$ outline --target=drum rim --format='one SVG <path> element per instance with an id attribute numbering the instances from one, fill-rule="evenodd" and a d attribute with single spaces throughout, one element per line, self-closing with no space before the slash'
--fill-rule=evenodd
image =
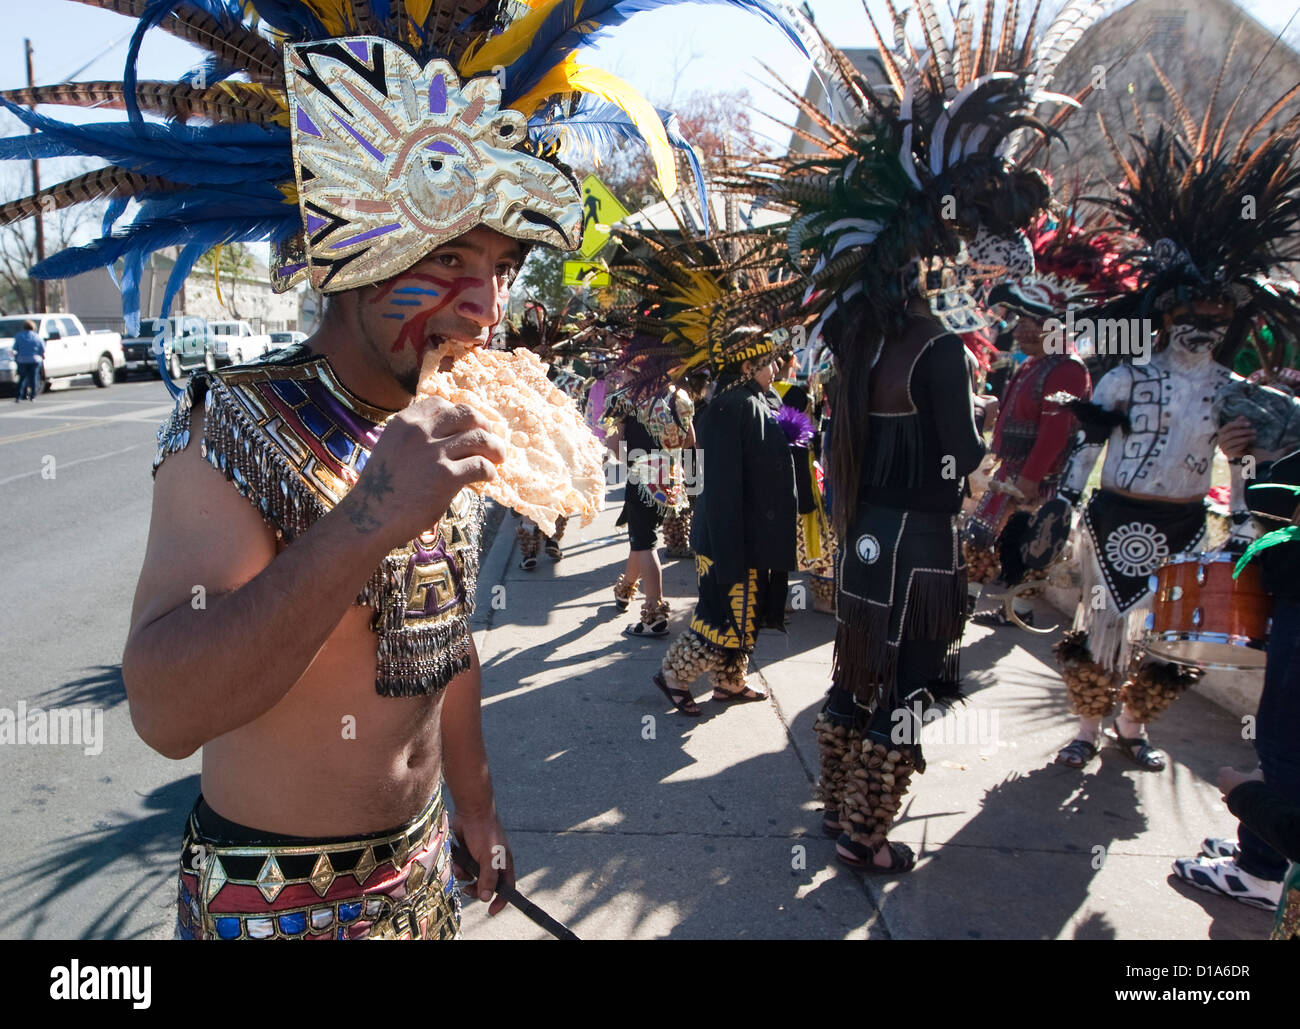
<path id="1" fill-rule="evenodd" d="M 1268 641 L 1229 633 L 1209 632 L 1186 632 L 1178 630 L 1166 630 L 1159 633 L 1149 631 L 1144 634 L 1144 648 L 1155 657 L 1178 664 L 1193 666 L 1209 670 L 1238 671 L 1263 670 L 1264 664 L 1235 664 L 1207 661 L 1190 661 L 1153 648 L 1153 644 L 1186 642 L 1191 643 L 1227 644 L 1258 652 L 1266 652 Z"/>
<path id="2" fill-rule="evenodd" d="M 1206 551 L 1198 553 L 1181 553 L 1170 557 L 1160 568 L 1187 563 L 1211 564 L 1222 563 L 1234 563 L 1239 560 L 1239 555 L 1235 556 L 1227 553 Z"/>

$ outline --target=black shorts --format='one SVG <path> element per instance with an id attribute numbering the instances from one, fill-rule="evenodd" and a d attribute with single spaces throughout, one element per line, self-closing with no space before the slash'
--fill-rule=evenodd
<path id="1" fill-rule="evenodd" d="M 627 524 L 631 551 L 638 552 L 653 550 L 657 544 L 657 528 L 662 520 L 662 516 L 657 506 L 644 498 L 640 490 L 635 484 L 629 483 L 626 487 L 626 494 L 623 509 L 618 524 Z"/>

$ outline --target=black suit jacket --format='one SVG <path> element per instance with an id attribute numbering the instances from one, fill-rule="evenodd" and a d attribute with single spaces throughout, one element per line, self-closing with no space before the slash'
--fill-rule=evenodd
<path id="1" fill-rule="evenodd" d="M 697 425 L 697 440 L 702 453 L 703 489 L 697 498 L 691 538 L 692 549 L 715 562 L 717 578 L 724 583 L 738 583 L 749 568 L 789 571 L 796 568 L 796 523 L 797 501 L 793 464 L 787 440 L 757 384 L 751 380 L 728 389 L 709 404 Z"/>

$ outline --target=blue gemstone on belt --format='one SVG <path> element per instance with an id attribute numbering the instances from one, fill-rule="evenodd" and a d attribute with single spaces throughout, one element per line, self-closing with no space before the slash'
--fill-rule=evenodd
<path id="1" fill-rule="evenodd" d="M 339 920 L 344 923 L 356 920 L 360 915 L 362 911 L 362 902 L 355 903 L 344 903 L 339 905 Z"/>
<path id="2" fill-rule="evenodd" d="M 241 935 L 240 919 L 236 917 L 217 917 L 215 921 L 216 932 L 221 939 L 236 939 Z"/>
<path id="3" fill-rule="evenodd" d="M 307 916 L 305 912 L 298 912 L 279 916 L 279 930 L 288 935 L 296 935 L 305 931 L 307 924 Z"/>

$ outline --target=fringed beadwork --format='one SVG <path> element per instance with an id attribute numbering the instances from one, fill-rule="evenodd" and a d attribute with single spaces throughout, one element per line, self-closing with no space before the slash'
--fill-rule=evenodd
<path id="1" fill-rule="evenodd" d="M 303 352 L 279 357 L 274 364 L 231 374 L 195 375 L 167 421 L 159 428 L 155 472 L 168 455 L 181 451 L 189 444 L 191 413 L 196 402 L 205 404 L 201 456 L 251 502 L 279 538 L 291 543 L 344 497 L 362 470 L 388 413 L 353 398 L 338 382 L 326 360 Z M 465 489 L 454 500 L 436 528 L 387 554 L 355 599 L 372 610 L 371 628 L 378 636 L 376 692 L 384 697 L 434 694 L 471 666 L 472 640 L 467 618 L 473 613 L 485 504 L 477 494 Z"/>

